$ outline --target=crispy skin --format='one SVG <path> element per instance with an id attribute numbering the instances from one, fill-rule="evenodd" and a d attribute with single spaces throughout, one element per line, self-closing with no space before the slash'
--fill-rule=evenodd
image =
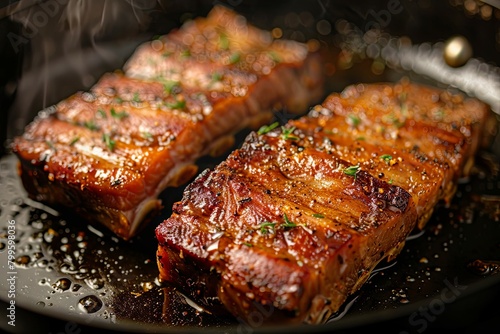
<path id="1" fill-rule="evenodd" d="M 199 18 L 161 38 L 141 45 L 125 65 L 124 70 L 106 74 L 87 92 L 79 92 L 44 111 L 27 127 L 23 135 L 15 138 L 12 148 L 19 158 L 21 177 L 30 197 L 49 204 L 70 208 L 88 220 L 103 224 L 125 240 L 133 237 L 147 221 L 146 217 L 152 212 L 157 212 L 161 205 L 158 196 L 165 188 L 184 184 L 198 172 L 194 161 L 201 155 L 222 153 L 226 150 L 235 133 L 247 126 L 251 127 L 270 119 L 273 108 L 282 107 L 292 112 L 303 112 L 306 106 L 319 98 L 322 93 L 323 76 L 317 54 L 309 51 L 306 45 L 290 41 L 273 41 L 269 33 L 247 25 L 242 16 L 222 7 L 215 7 L 207 18 Z"/>
<path id="2" fill-rule="evenodd" d="M 332 94 L 320 105 L 312 109 L 309 115 L 292 121 L 265 134 L 252 133 L 241 147 L 213 170 L 206 170 L 186 188 L 183 199 L 174 205 L 172 215 L 156 228 L 158 243 L 157 258 L 161 279 L 178 284 L 200 304 L 215 312 L 227 311 L 249 324 L 256 315 L 268 322 L 278 321 L 322 323 L 344 303 L 347 298 L 363 284 L 374 267 L 385 258 L 392 259 L 401 251 L 408 235 L 419 223 L 422 228 L 438 200 L 449 199 L 454 188 L 447 185 L 456 181 L 468 159 L 473 157 L 480 131 L 488 110 L 484 104 L 435 89 L 408 83 L 350 86 L 342 94 Z M 428 117 L 441 108 L 440 121 Z"/>

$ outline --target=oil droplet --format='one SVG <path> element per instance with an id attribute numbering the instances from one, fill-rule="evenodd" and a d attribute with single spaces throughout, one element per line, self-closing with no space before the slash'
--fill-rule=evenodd
<path id="1" fill-rule="evenodd" d="M 44 239 L 46 243 L 50 243 L 52 242 L 55 235 L 57 235 L 57 232 L 52 229 L 53 228 L 49 228 L 45 233 L 44 235 Z"/>
<path id="2" fill-rule="evenodd" d="M 45 303 L 42 301 L 40 301 L 35 304 L 40 307 L 45 307 Z"/>
<path id="3" fill-rule="evenodd" d="M 35 259 L 39 260 L 40 259 L 44 257 L 42 256 L 44 256 L 42 252 L 35 252 L 33 255 Z"/>
<path id="4" fill-rule="evenodd" d="M 45 259 L 43 259 L 37 262 L 37 266 L 40 268 L 44 268 L 47 267 L 48 263 L 49 262 Z"/>
<path id="5" fill-rule="evenodd" d="M 82 286 L 79 284 L 74 284 L 71 291 L 74 292 L 75 292 L 79 291 Z"/>
<path id="6" fill-rule="evenodd" d="M 2 242 L 0 242 L 0 251 L 4 249 L 5 249 L 5 244 Z"/>
<path id="7" fill-rule="evenodd" d="M 52 283 L 52 288 L 61 292 L 69 289 L 71 285 L 71 281 L 69 279 L 65 278 L 61 278 L 53 284 Z"/>
<path id="8" fill-rule="evenodd" d="M 93 295 L 89 295 L 79 300 L 78 305 L 79 309 L 89 314 L 94 313 L 100 310 L 103 305 L 102 301 L 97 297 Z"/>
<path id="9" fill-rule="evenodd" d="M 103 288 L 104 284 L 104 281 L 100 278 L 88 278 L 84 280 L 87 285 L 91 288 L 97 290 Z"/>
<path id="10" fill-rule="evenodd" d="M 30 258 L 28 255 L 24 255 L 17 258 L 16 259 L 16 264 L 18 264 L 20 266 L 26 267 L 30 262 L 31 259 Z"/>

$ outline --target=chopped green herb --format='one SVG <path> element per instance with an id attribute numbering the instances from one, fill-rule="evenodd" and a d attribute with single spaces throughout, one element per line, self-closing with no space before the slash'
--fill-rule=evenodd
<path id="1" fill-rule="evenodd" d="M 115 103 L 120 104 L 124 103 L 123 102 L 123 99 L 120 97 L 116 97 L 115 99 Z"/>
<path id="2" fill-rule="evenodd" d="M 250 243 L 245 242 L 242 244 L 248 247 L 252 247 L 254 246 Z"/>
<path id="3" fill-rule="evenodd" d="M 182 50 L 181 53 L 181 57 L 186 58 L 191 57 L 191 51 L 188 49 L 184 50 Z"/>
<path id="4" fill-rule="evenodd" d="M 265 125 L 259 128 L 258 132 L 256 132 L 260 135 L 266 134 L 267 133 L 276 128 L 279 126 L 279 122 L 275 122 L 269 125 Z"/>
<path id="5" fill-rule="evenodd" d="M 358 137 L 354 140 L 359 141 L 364 141 L 365 139 L 365 137 L 361 136 L 359 137 Z"/>
<path id="6" fill-rule="evenodd" d="M 212 82 L 216 82 L 221 81 L 223 75 L 219 72 L 217 71 L 212 73 L 212 77 L 211 78 Z"/>
<path id="7" fill-rule="evenodd" d="M 361 120 L 357 115 L 353 114 L 349 114 L 348 117 L 348 122 L 351 126 L 356 127 L 361 123 Z"/>
<path id="8" fill-rule="evenodd" d="M 176 87 L 179 87 L 179 82 L 177 81 L 167 80 L 163 82 L 163 87 L 165 92 L 169 94 L 173 94 L 172 93 Z"/>
<path id="9" fill-rule="evenodd" d="M 165 52 L 162 54 L 162 57 L 167 58 L 171 56 L 172 54 L 172 52 L 167 52 L 169 51 Z"/>
<path id="10" fill-rule="evenodd" d="M 84 126 L 89 129 L 89 130 L 94 131 L 98 130 L 99 128 L 95 122 L 94 120 L 91 120 L 84 122 Z"/>
<path id="11" fill-rule="evenodd" d="M 141 134 L 143 138 L 148 139 L 149 139 L 153 138 L 153 134 L 152 134 L 149 132 L 142 132 Z"/>
<path id="12" fill-rule="evenodd" d="M 404 126 L 405 122 L 405 120 L 402 120 L 402 121 L 396 118 L 393 120 L 393 124 L 398 128 L 400 128 Z"/>
<path id="13" fill-rule="evenodd" d="M 443 108 L 440 108 L 436 110 L 433 113 L 433 117 L 437 120 L 442 120 L 444 116 L 444 112 Z"/>
<path id="14" fill-rule="evenodd" d="M 106 113 L 103 109 L 99 108 L 97 111 L 97 112 L 100 117 L 105 119 L 106 117 L 107 119 L 107 115 Z"/>
<path id="15" fill-rule="evenodd" d="M 181 54 L 181 57 L 187 58 L 191 56 L 191 53 L 189 49 L 187 49 L 182 51 L 181 50 L 180 56 Z"/>
<path id="16" fill-rule="evenodd" d="M 267 234 L 269 233 L 269 229 L 272 231 L 274 231 L 274 228 L 276 224 L 275 222 L 270 222 L 266 221 L 262 223 L 261 223 L 259 227 L 262 234 Z"/>
<path id="17" fill-rule="evenodd" d="M 400 106 L 402 115 L 405 117 L 408 115 L 408 107 L 406 103 L 401 103 Z"/>
<path id="18" fill-rule="evenodd" d="M 108 135 L 110 134 L 103 133 L 102 140 L 103 138 L 103 141 L 106 145 L 110 151 L 113 151 L 115 146 L 115 141 Z"/>
<path id="19" fill-rule="evenodd" d="M 384 154 L 380 156 L 380 159 L 384 160 L 388 165 L 389 163 L 393 158 L 391 155 L 388 154 Z"/>
<path id="20" fill-rule="evenodd" d="M 184 109 L 186 106 L 186 101 L 181 99 L 177 99 L 175 102 L 167 103 L 166 106 L 171 109 Z"/>
<path id="21" fill-rule="evenodd" d="M 229 40 L 226 34 L 222 33 L 219 36 L 219 48 L 222 50 L 228 50 L 229 48 Z"/>
<path id="22" fill-rule="evenodd" d="M 298 137 L 293 135 L 293 131 L 295 131 L 295 127 L 287 128 L 283 126 L 281 127 L 282 131 L 282 139 L 287 140 L 299 140 L 299 138 Z"/>
<path id="23" fill-rule="evenodd" d="M 239 53 L 237 52 L 236 52 L 232 54 L 231 55 L 229 59 L 229 63 L 231 64 L 234 64 L 240 61 L 241 57 Z"/>
<path id="24" fill-rule="evenodd" d="M 52 141 L 46 140 L 45 142 L 52 150 L 56 151 L 56 149 Z"/>
<path id="25" fill-rule="evenodd" d="M 81 138 L 78 136 L 74 137 L 70 142 L 69 145 L 72 146 L 77 142 L 79 142 L 77 141 Z"/>
<path id="26" fill-rule="evenodd" d="M 270 58 L 276 63 L 280 63 L 282 61 L 280 56 L 274 51 L 270 51 L 269 54 Z"/>
<path id="27" fill-rule="evenodd" d="M 347 175 L 356 177 L 356 175 L 360 167 L 358 162 L 358 164 L 356 165 L 350 166 L 344 169 L 343 172 Z"/>
<path id="28" fill-rule="evenodd" d="M 126 111 L 116 112 L 114 108 L 111 108 L 110 111 L 112 117 L 118 119 L 122 119 L 129 116 L 129 115 Z"/>
<path id="29" fill-rule="evenodd" d="M 393 179 L 391 178 L 388 182 L 389 184 L 393 184 Z"/>
<path id="30" fill-rule="evenodd" d="M 326 217 L 322 214 L 320 213 L 316 213 L 312 215 L 313 217 L 318 218 L 322 218 Z"/>
<path id="31" fill-rule="evenodd" d="M 408 113 L 408 107 L 406 102 L 407 100 L 407 92 L 401 92 L 397 97 L 399 102 L 401 111 L 404 117 L 406 117 Z"/>
<path id="32" fill-rule="evenodd" d="M 402 127 L 404 125 L 405 121 L 403 118 L 402 122 L 394 113 L 390 113 L 389 115 L 385 115 L 384 117 L 384 121 L 387 123 L 391 123 L 398 128 Z"/>
<path id="33" fill-rule="evenodd" d="M 142 101 L 139 96 L 139 93 L 137 92 L 135 92 L 133 98 L 133 102 L 139 103 L 143 102 Z"/>
<path id="34" fill-rule="evenodd" d="M 298 226 L 293 222 L 291 222 L 288 218 L 286 214 L 283 215 L 284 222 L 281 226 L 285 228 L 292 228 Z"/>

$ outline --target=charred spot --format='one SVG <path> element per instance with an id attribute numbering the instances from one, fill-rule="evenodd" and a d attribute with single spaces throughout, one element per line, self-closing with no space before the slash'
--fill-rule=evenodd
<path id="1" fill-rule="evenodd" d="M 120 179 L 116 179 L 114 180 L 110 183 L 112 187 L 116 187 L 122 184 L 123 182 L 123 180 L 119 178 Z"/>
<path id="2" fill-rule="evenodd" d="M 241 205 L 242 204 L 252 201 L 252 198 L 251 197 L 248 197 L 244 198 L 238 201 Z"/>
<path id="3" fill-rule="evenodd" d="M 344 260 L 342 256 L 340 254 L 339 256 L 338 254 L 337 259 L 340 265 L 341 263 L 341 265 L 344 264 Z"/>

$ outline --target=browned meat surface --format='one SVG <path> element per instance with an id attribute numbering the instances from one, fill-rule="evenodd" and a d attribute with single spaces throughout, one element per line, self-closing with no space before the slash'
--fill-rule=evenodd
<path id="1" fill-rule="evenodd" d="M 332 94 L 322 104 L 312 109 L 309 115 L 270 130 L 251 134 L 240 148 L 214 169 L 204 171 L 186 188 L 183 199 L 174 205 L 172 215 L 156 228 L 158 244 L 157 258 L 161 279 L 178 285 L 202 306 L 213 312 L 229 312 L 239 319 L 251 323 L 253 316 L 275 324 L 279 321 L 322 323 L 333 313 L 365 282 L 373 268 L 384 258 L 391 259 L 400 252 L 409 233 L 419 224 L 424 225 L 437 201 L 452 196 L 453 186 L 469 158 L 473 156 L 488 109 L 480 102 L 442 91 L 409 83 L 358 85 L 350 87 L 340 94 Z"/>
<path id="2" fill-rule="evenodd" d="M 124 70 L 106 74 L 87 92 L 79 92 L 40 114 L 13 143 L 13 152 L 19 157 L 21 179 L 31 198 L 53 205 L 71 208 L 84 218 L 103 224 L 124 239 L 129 239 L 137 233 L 148 214 L 160 208 L 158 196 L 166 187 L 183 185 L 197 173 L 195 159 L 206 154 L 219 154 L 228 148 L 235 133 L 245 127 L 268 121 L 274 108 L 282 107 L 291 112 L 303 112 L 306 106 L 318 100 L 323 93 L 321 64 L 316 53 L 310 52 L 305 44 L 289 41 L 273 41 L 269 33 L 250 26 L 237 13 L 216 6 L 207 17 L 191 21 L 172 33 L 140 46 L 127 63 Z"/>
<path id="3" fill-rule="evenodd" d="M 416 204 L 419 215 L 419 227 L 422 228 L 430 217 L 436 204 L 442 200 L 448 203 L 454 194 L 458 177 L 467 177 L 474 162 L 474 155 L 481 141 L 486 123 L 492 115 L 487 105 L 477 100 L 430 87 L 402 82 L 396 85 L 378 84 L 350 86 L 340 94 L 332 94 L 319 106 L 312 111 L 310 118 L 303 118 L 293 125 L 299 128 L 311 128 L 315 125 L 315 131 L 308 131 L 308 135 L 312 135 L 319 141 L 324 140 L 324 148 L 342 158 L 360 165 L 372 174 L 410 192 Z"/>

